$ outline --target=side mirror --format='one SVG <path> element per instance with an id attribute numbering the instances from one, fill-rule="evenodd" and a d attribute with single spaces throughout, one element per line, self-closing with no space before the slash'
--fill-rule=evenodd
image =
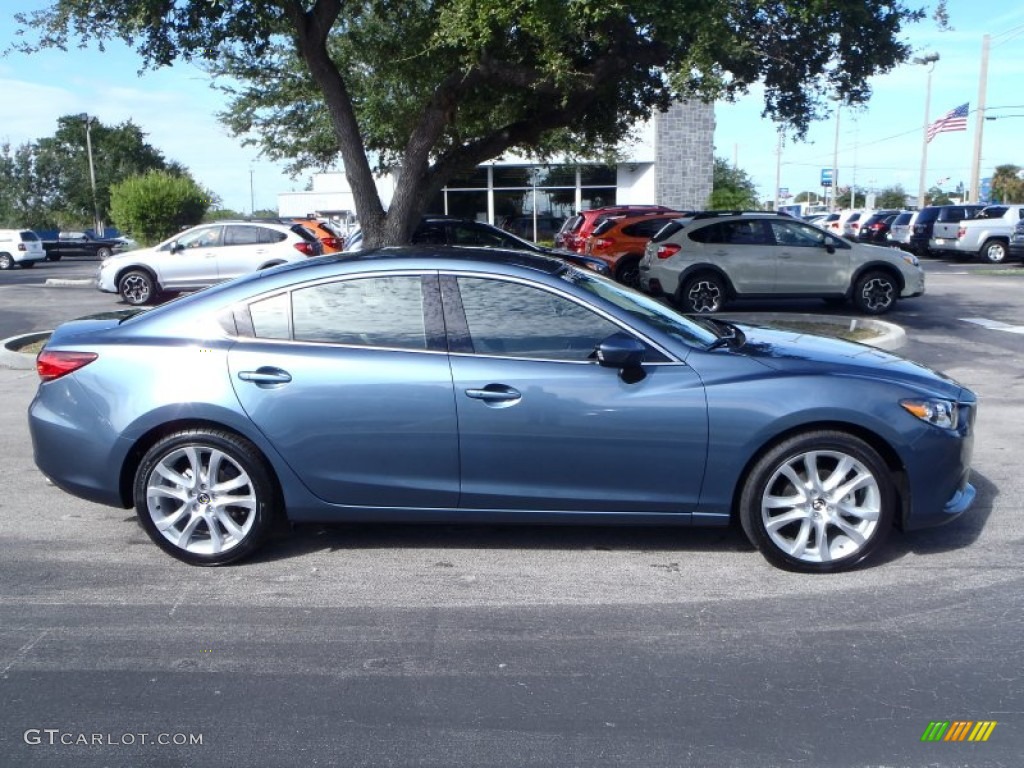
<path id="1" fill-rule="evenodd" d="M 642 342 L 627 333 L 620 332 L 608 337 L 599 344 L 596 351 L 597 360 L 601 366 L 622 369 L 637 369 L 641 367 L 646 353 L 646 347 Z"/>
<path id="2" fill-rule="evenodd" d="M 170 244 L 169 249 L 171 253 L 177 253 L 184 250 L 184 246 L 177 241 L 174 241 Z"/>

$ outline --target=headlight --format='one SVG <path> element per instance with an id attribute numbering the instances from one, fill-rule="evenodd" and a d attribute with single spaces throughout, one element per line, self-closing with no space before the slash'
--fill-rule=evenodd
<path id="1" fill-rule="evenodd" d="M 901 256 L 906 262 L 915 267 L 919 266 L 919 259 L 915 256 L 911 254 L 906 253 L 902 253 Z"/>
<path id="2" fill-rule="evenodd" d="M 932 400 L 903 400 L 899 404 L 911 414 L 926 422 L 939 427 L 954 430 L 958 425 L 958 406 L 957 402 L 936 399 Z"/>

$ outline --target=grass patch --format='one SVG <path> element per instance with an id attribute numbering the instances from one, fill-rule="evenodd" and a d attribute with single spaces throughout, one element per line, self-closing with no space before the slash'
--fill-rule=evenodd
<path id="1" fill-rule="evenodd" d="M 37 355 L 49 339 L 49 335 L 43 338 L 29 343 L 23 346 L 14 347 L 14 351 L 25 354 Z"/>
<path id="2" fill-rule="evenodd" d="M 1015 268 L 997 268 L 977 270 L 976 274 L 992 276 L 1008 276 L 1019 277 L 1024 276 L 1024 270 L 1020 266 Z"/>

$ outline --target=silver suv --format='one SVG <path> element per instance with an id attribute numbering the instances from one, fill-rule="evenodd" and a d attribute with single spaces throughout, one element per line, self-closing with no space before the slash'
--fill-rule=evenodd
<path id="1" fill-rule="evenodd" d="M 640 288 L 653 295 L 666 295 L 686 313 L 710 313 L 718 311 L 728 300 L 744 298 L 817 298 L 850 301 L 864 314 L 880 314 L 892 309 L 898 298 L 917 297 L 925 292 L 925 276 L 916 256 L 895 249 L 852 242 L 831 234 L 811 224 L 790 217 L 768 212 L 705 212 L 672 221 L 654 236 L 647 246 L 640 268 Z"/>
<path id="2" fill-rule="evenodd" d="M 322 254 L 322 246 L 316 236 L 302 225 L 260 221 L 224 221 L 201 225 L 184 231 L 152 248 L 131 251 L 109 257 L 102 262 L 97 277 L 97 287 L 102 291 L 119 294 L 126 303 L 140 305 L 154 301 L 162 293 L 195 290 L 254 271 Z"/>

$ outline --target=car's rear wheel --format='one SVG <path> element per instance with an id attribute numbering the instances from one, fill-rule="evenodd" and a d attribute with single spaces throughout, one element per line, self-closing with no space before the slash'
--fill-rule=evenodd
<path id="1" fill-rule="evenodd" d="M 264 540 L 271 530 L 277 506 L 274 482 L 262 456 L 252 443 L 232 433 L 208 430 L 186 430 L 164 438 L 147 451 L 135 475 L 134 501 L 141 524 L 155 543 L 172 556 L 194 565 L 220 565 L 235 561 L 252 553 Z"/>
<path id="2" fill-rule="evenodd" d="M 0 253 L 0 270 L 8 270 L 12 268 L 14 264 L 14 262 L 10 255 L 6 253 Z"/>
<path id="3" fill-rule="evenodd" d="M 742 527 L 750 540 L 772 564 L 788 569 L 809 572 L 836 572 L 852 567 L 873 553 L 882 545 L 892 526 L 897 497 L 889 470 L 877 451 L 859 438 L 839 431 L 813 431 L 787 439 L 769 450 L 755 465 L 743 486 L 739 510 Z"/>
<path id="4" fill-rule="evenodd" d="M 121 277 L 118 284 L 118 291 L 124 301 L 129 304 L 137 306 L 146 304 L 156 298 L 156 292 L 153 278 L 147 272 L 140 270 L 131 270 Z"/>
<path id="5" fill-rule="evenodd" d="M 1008 255 L 1008 248 L 1007 244 L 1001 241 L 992 239 L 987 241 L 983 246 L 981 252 L 982 257 L 986 262 L 994 264 L 999 264 L 1004 262 Z"/>
<path id="6" fill-rule="evenodd" d="M 96 254 L 99 259 L 103 260 L 109 258 L 112 254 L 112 248 L 104 246 L 97 249 Z"/>
<path id="7" fill-rule="evenodd" d="M 23 261 L 25 262 L 21 262 L 20 266 L 24 269 L 29 269 L 34 267 L 35 266 L 35 262 L 27 261 Z"/>
<path id="8" fill-rule="evenodd" d="M 876 315 L 884 313 L 893 308 L 899 295 L 899 287 L 895 278 L 885 272 L 875 271 L 864 275 L 857 280 L 852 298 L 854 304 L 862 313 Z"/>
<path id="9" fill-rule="evenodd" d="M 626 286 L 639 289 L 640 285 L 640 256 L 626 256 L 621 259 L 616 276 L 617 281 Z"/>
<path id="10" fill-rule="evenodd" d="M 723 279 L 712 273 L 706 273 L 689 279 L 684 285 L 678 296 L 677 300 L 680 307 L 685 312 L 697 314 L 709 314 L 719 311 L 725 303 L 727 292 L 726 286 Z"/>
<path id="11" fill-rule="evenodd" d="M 56 253 L 50 253 L 45 256 L 47 261 L 54 262 L 60 261 L 62 257 L 62 254 Z"/>

